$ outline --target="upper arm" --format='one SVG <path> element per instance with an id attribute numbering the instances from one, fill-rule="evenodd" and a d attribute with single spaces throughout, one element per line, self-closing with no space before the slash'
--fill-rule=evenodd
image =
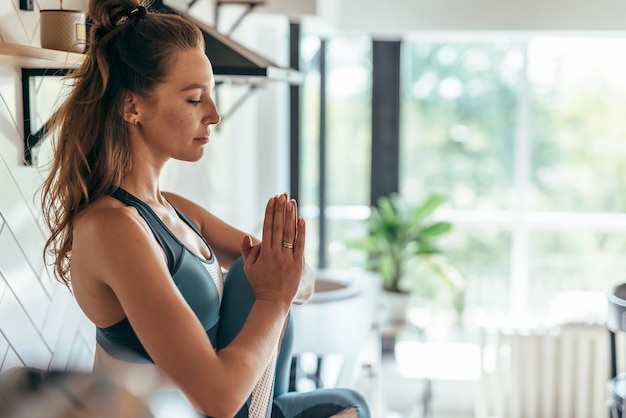
<path id="1" fill-rule="evenodd" d="M 194 222 L 199 227 L 202 234 L 205 239 L 216 253 L 221 264 L 227 269 L 233 261 L 241 255 L 240 247 L 242 240 L 246 233 L 225 222 L 199 205 L 181 196 L 171 193 L 164 193 L 168 200 Z M 253 242 L 260 242 L 253 237 Z"/>
<path id="2" fill-rule="evenodd" d="M 142 344 L 155 363 L 186 392 L 196 385 L 202 385 L 210 390 L 205 380 L 208 373 L 198 373 L 198 369 L 219 370 L 218 358 L 201 324 L 176 287 L 170 275 L 161 249 L 149 230 L 138 216 L 132 216 L 128 208 L 112 210 L 87 225 L 79 232 L 89 238 L 77 237 L 82 246 L 81 253 L 89 265 L 89 275 L 96 277 L 112 290 Z"/>

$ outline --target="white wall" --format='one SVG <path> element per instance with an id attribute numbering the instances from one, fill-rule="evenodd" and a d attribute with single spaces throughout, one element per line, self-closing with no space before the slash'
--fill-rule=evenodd
<path id="1" fill-rule="evenodd" d="M 82 370 L 91 368 L 93 353 L 93 329 L 77 307 L 68 290 L 53 280 L 43 262 L 42 251 L 46 235 L 40 223 L 40 212 L 33 195 L 41 180 L 42 173 L 36 168 L 24 166 L 21 162 L 23 158 L 23 146 L 20 73 L 18 68 L 0 67 L 0 372 L 16 366 L 31 366 L 44 368 Z M 7 42 L 38 45 L 38 21 L 36 13 L 19 11 L 19 0 L 0 1 L 0 40 Z M 67 7 L 82 7 L 80 3 L 67 2 Z M 42 7 L 55 2 L 39 1 Z"/>

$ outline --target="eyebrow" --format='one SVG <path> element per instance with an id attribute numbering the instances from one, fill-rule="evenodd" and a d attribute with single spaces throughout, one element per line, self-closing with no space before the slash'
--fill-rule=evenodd
<path id="1" fill-rule="evenodd" d="M 197 89 L 205 90 L 209 90 L 210 86 L 205 84 L 192 84 L 188 86 L 183 88 L 181 91 L 187 91 Z"/>

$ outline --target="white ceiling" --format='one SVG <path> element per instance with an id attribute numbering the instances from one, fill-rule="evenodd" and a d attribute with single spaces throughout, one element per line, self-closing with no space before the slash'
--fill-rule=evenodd
<path id="1" fill-rule="evenodd" d="M 431 31 L 558 31 L 562 32 L 577 31 L 594 31 L 603 32 L 626 31 L 626 1 L 620 0 L 419 0 L 270 0 L 268 5 L 257 8 L 258 12 L 268 12 L 288 15 L 295 17 L 315 15 L 332 28 L 341 32 L 361 32 L 376 36 L 403 36 L 408 32 Z"/>

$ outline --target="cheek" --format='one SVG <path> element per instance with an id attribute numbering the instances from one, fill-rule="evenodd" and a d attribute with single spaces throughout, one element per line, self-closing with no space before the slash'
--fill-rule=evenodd
<path id="1" fill-rule="evenodd" d="M 163 121 L 174 128 L 178 130 L 182 126 L 187 125 L 189 120 L 187 114 L 179 112 L 181 111 L 171 110 L 173 111 L 168 111 L 163 113 Z"/>
<path id="2" fill-rule="evenodd" d="M 189 126 L 191 121 L 193 120 L 193 114 L 190 112 L 186 112 L 176 111 L 178 112 L 173 112 L 170 116 L 170 120 L 179 126 Z"/>

